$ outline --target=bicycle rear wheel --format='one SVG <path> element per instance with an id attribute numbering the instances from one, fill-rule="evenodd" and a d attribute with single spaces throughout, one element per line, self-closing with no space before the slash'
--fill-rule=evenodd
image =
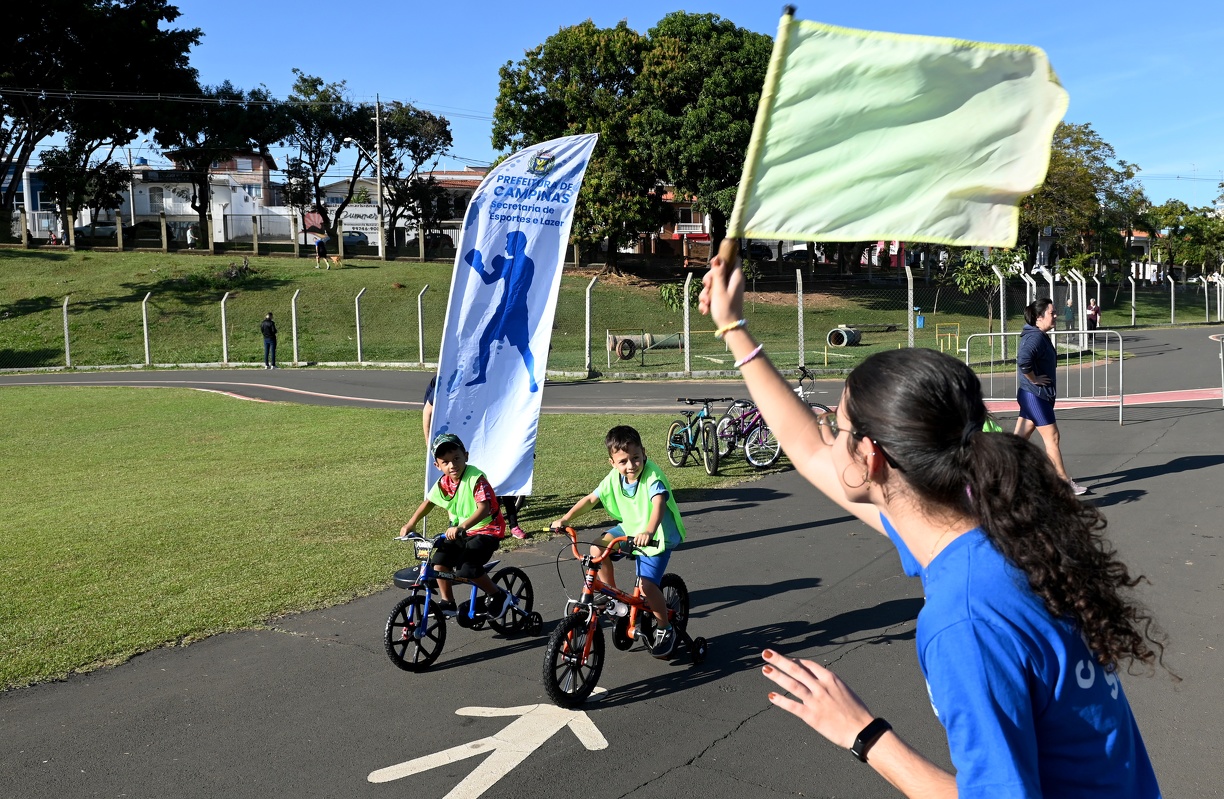
<path id="1" fill-rule="evenodd" d="M 596 687 L 603 668 L 605 646 L 603 633 L 597 618 L 592 625 L 585 613 L 575 613 L 566 617 L 550 636 L 545 655 L 542 678 L 548 695 L 559 707 L 573 708 L 583 703 Z"/>
<path id="2" fill-rule="evenodd" d="M 683 466 L 689 454 L 687 429 L 686 424 L 680 420 L 675 420 L 669 429 L 667 445 L 667 456 L 670 463 L 677 467 Z"/>
<path id="3" fill-rule="evenodd" d="M 743 446 L 744 455 L 752 465 L 759 468 L 766 468 L 772 466 L 777 460 L 780 455 L 780 443 L 770 428 L 762 421 L 757 427 L 748 433 Z"/>
<path id="4" fill-rule="evenodd" d="M 503 634 L 514 634 L 529 626 L 530 615 L 533 609 L 534 599 L 533 588 L 528 577 L 522 570 L 515 567 L 504 567 L 491 578 L 494 583 L 511 594 L 515 600 L 515 605 L 521 614 L 511 608 L 502 619 L 489 619 L 489 625 L 496 631 Z"/>
<path id="5" fill-rule="evenodd" d="M 808 404 L 814 414 L 827 413 L 831 413 L 832 409 L 821 403 L 808 401 Z"/>

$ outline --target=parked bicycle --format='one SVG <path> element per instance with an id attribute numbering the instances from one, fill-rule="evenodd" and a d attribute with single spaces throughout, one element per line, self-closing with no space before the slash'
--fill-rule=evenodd
<path id="1" fill-rule="evenodd" d="M 430 540 L 411 532 L 408 537 L 420 562 L 415 566 L 399 570 L 394 575 L 395 587 L 408 589 L 410 593 L 393 608 L 385 627 L 384 645 L 387 655 L 396 666 L 406 671 L 419 672 L 429 667 L 440 655 L 445 644 L 448 618 L 453 618 L 462 627 L 479 631 L 487 624 L 495 631 L 508 635 L 524 631 L 531 635 L 540 635 L 543 624 L 542 616 L 533 610 L 534 592 L 527 574 L 515 567 L 505 567 L 493 574 L 492 581 L 512 596 L 512 604 L 503 617 L 497 619 L 485 610 L 484 596 L 470 580 L 440 570 L 428 561 L 432 548 L 445 534 Z M 443 611 L 435 603 L 436 579 L 440 575 L 459 584 L 472 584 L 471 596 L 454 610 Z M 499 561 L 495 560 L 483 566 L 485 574 L 497 567 Z"/>
<path id="2" fill-rule="evenodd" d="M 579 551 L 576 530 L 566 527 L 573 556 L 582 563 L 583 585 L 579 598 L 567 601 L 565 617 L 550 635 L 545 654 L 542 677 L 548 695 L 559 707 L 572 708 L 583 703 L 596 687 L 603 668 L 605 645 L 601 621 L 605 616 L 611 620 L 613 628 L 613 645 L 622 652 L 631 649 L 635 641 L 649 642 L 652 638 L 656 621 L 643 593 L 639 576 L 632 593 L 623 592 L 606 584 L 599 578 L 600 564 L 613 553 L 621 542 L 632 539 L 626 536 L 615 537 L 598 555 L 582 555 Z M 694 665 L 701 663 L 709 652 L 705 638 L 690 638 L 687 629 L 689 614 L 689 593 L 684 581 L 676 574 L 666 572 L 659 583 L 668 609 L 668 618 L 680 642 L 685 646 Z M 596 596 L 608 597 L 606 602 L 596 602 Z"/>
<path id="3" fill-rule="evenodd" d="M 733 398 L 726 398 L 677 398 L 677 401 L 690 405 L 701 404 L 701 409 L 694 411 L 680 411 L 684 418 L 675 420 L 669 428 L 667 444 L 667 456 L 670 463 L 678 467 L 685 465 L 690 455 L 698 457 L 694 454 L 700 450 L 700 459 L 708 475 L 712 476 L 717 473 L 719 457 L 715 424 L 711 408 L 713 402 L 730 402 Z"/>
<path id="4" fill-rule="evenodd" d="M 781 455 L 780 443 L 764 420 L 754 402 L 748 399 L 734 401 L 716 425 L 715 432 L 719 457 L 726 458 L 737 448 L 742 448 L 746 459 L 755 467 L 766 468 L 773 465 Z M 810 397 L 814 392 L 813 383 L 817 377 L 801 365 L 795 393 L 816 413 L 830 412 L 830 408 L 820 403 L 811 401 Z"/>

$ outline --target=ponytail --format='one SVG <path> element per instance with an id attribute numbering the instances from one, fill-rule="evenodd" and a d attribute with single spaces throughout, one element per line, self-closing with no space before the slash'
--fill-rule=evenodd
<path id="1" fill-rule="evenodd" d="M 1045 314 L 1046 310 L 1055 303 L 1049 298 L 1044 298 L 1036 300 L 1025 307 L 1023 312 L 1026 323 L 1031 326 L 1035 326 L 1038 319 Z"/>

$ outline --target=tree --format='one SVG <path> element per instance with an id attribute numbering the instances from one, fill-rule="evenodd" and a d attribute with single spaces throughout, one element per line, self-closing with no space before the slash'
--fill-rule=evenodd
<path id="1" fill-rule="evenodd" d="M 382 108 L 380 112 L 382 184 L 386 241 L 393 241 L 393 233 L 400 218 L 415 224 L 422 235 L 429 226 L 436 225 L 438 201 L 448 195 L 432 178 L 423 177 L 424 173 L 436 168 L 439 158 L 448 151 L 452 143 L 450 124 L 445 118 L 407 104 L 393 102 Z M 368 153 L 376 153 L 375 126 L 372 122 L 360 137 L 354 137 Z"/>
<path id="2" fill-rule="evenodd" d="M 40 174 L 62 217 L 63 227 L 67 229 L 69 211 L 78 218 L 82 208 L 91 208 L 91 237 L 101 210 L 117 208 L 123 199 L 122 192 L 130 187 L 132 176 L 127 168 L 111 160 L 114 147 L 100 159 L 95 158 L 96 151 L 92 145 L 70 138 L 65 148 L 49 148 L 41 156 Z"/>
<path id="3" fill-rule="evenodd" d="M 372 142 L 374 109 L 373 105 L 357 105 L 347 98 L 347 82 L 329 83 L 294 68 L 293 73 L 296 77 L 292 90 L 284 105 L 288 126 L 282 138 L 282 144 L 299 149 L 299 157 L 289 159 L 286 171 L 289 204 L 303 210 L 310 210 L 320 214 L 327 234 L 335 237 L 337 219 L 351 202 L 359 179 L 371 165 L 373 147 L 364 152 L 356 147 L 356 163 L 348 179 L 347 190 L 338 205 L 328 206 L 322 183 L 328 171 L 335 166 L 339 152 L 347 146 L 345 138 L 361 139 L 367 129 Z"/>
<path id="4" fill-rule="evenodd" d="M 189 203 L 198 216 L 202 244 L 206 245 L 211 234 L 208 223 L 211 195 L 209 176 L 212 165 L 241 153 L 259 153 L 267 158 L 269 146 L 285 134 L 285 118 L 281 108 L 263 87 L 245 92 L 227 81 L 215 87 L 203 87 L 195 103 L 166 103 L 164 113 L 155 135 L 155 141 L 177 165 L 188 173 L 193 187 Z"/>
<path id="5" fill-rule="evenodd" d="M 1000 288 L 1000 282 L 992 267 L 996 267 L 1005 275 L 1013 274 L 1024 261 L 1025 254 L 1022 250 L 1003 248 L 994 248 L 989 252 L 973 249 L 967 250 L 955 255 L 948 279 L 965 296 L 978 296 L 987 304 L 988 332 L 993 332 L 993 313 Z"/>
<path id="6" fill-rule="evenodd" d="M 618 273 L 617 253 L 622 242 L 636 240 L 640 233 L 656 229 L 663 220 L 660 180 L 647 154 L 631 136 L 633 120 L 641 106 L 635 87 L 647 42 L 623 20 L 614 28 L 600 29 L 591 20 L 560 30 L 516 63 L 508 62 L 500 69 L 500 90 L 494 114 L 493 147 L 511 151 L 561 136 L 596 132 L 601 136 L 587 169 L 573 223 L 573 240 L 589 246 L 608 239 L 607 269 Z"/>
<path id="7" fill-rule="evenodd" d="M 681 11 L 668 14 L 651 31 L 636 89 L 644 110 L 634 118 L 634 132 L 653 162 L 682 195 L 696 197 L 698 207 L 712 216 L 714 249 L 726 234 L 727 221 L 733 206 L 772 48 L 771 37 L 741 28 L 715 14 L 691 14 Z"/>
<path id="8" fill-rule="evenodd" d="M 1044 184 L 1033 194 L 1021 201 L 1020 241 L 1029 244 L 1035 255 L 1043 229 L 1050 227 L 1063 253 L 1100 251 L 1107 230 L 1116 238 L 1122 214 L 1118 213 L 1139 188 L 1135 179 L 1139 170 L 1137 166 L 1117 159 L 1114 149 L 1087 124 L 1059 123 L 1053 138 L 1049 168 Z"/>
<path id="9" fill-rule="evenodd" d="M 200 41 L 200 29 L 162 28 L 181 16 L 177 8 L 164 0 L 48 0 L 44 2 L 8 4 L 3 17 L 9 44 L 0 50 L 0 134 L 0 176 L 11 173 L 16 177 L 0 195 L 0 210 L 9 211 L 21 186 L 20 177 L 42 140 L 58 132 L 74 132 L 79 141 L 112 140 L 121 144 L 132 139 L 131 131 L 148 129 L 156 104 L 131 100 L 133 95 L 181 94 L 194 92 L 197 72 L 188 65 L 188 50 Z"/>

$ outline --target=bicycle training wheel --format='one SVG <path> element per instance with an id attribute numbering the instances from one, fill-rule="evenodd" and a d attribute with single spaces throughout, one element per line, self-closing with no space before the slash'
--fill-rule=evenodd
<path id="1" fill-rule="evenodd" d="M 576 613 L 568 616 L 552 631 L 546 650 L 542 677 L 548 696 L 560 707 L 573 708 L 582 704 L 592 693 L 602 672 L 605 646 L 603 633 L 596 619 L 593 630 L 586 614 Z"/>
<path id="2" fill-rule="evenodd" d="M 780 444 L 770 428 L 763 422 L 748 434 L 744 442 L 743 449 L 745 456 L 752 465 L 759 468 L 766 468 L 773 465 L 777 460 L 781 452 Z"/>
<path id="3" fill-rule="evenodd" d="M 514 598 L 517 608 L 523 612 L 521 614 L 510 608 L 501 620 L 489 618 L 488 624 L 496 631 L 503 634 L 512 634 L 520 632 L 527 625 L 534 604 L 534 591 L 529 579 L 523 571 L 516 567 L 506 567 L 493 574 L 492 581 L 501 588 L 509 592 Z"/>
<path id="4" fill-rule="evenodd" d="M 719 442 L 714 422 L 707 420 L 702 425 L 701 436 L 702 461 L 707 475 L 713 476 L 717 474 L 719 462 Z"/>
<path id="5" fill-rule="evenodd" d="M 399 602 L 392 610 L 385 628 L 384 645 L 387 655 L 398 668 L 413 672 L 419 672 L 429 667 L 441 653 L 446 639 L 446 618 L 436 606 L 431 606 L 429 618 L 425 618 L 425 594 L 413 593 Z M 416 634 L 422 626 L 426 629 L 419 639 Z"/>
<path id="6" fill-rule="evenodd" d="M 684 465 L 688 455 L 687 430 L 686 425 L 683 421 L 675 420 L 669 429 L 667 447 L 667 456 L 670 463 L 674 466 L 679 467 Z"/>
<path id="7" fill-rule="evenodd" d="M 666 573 L 660 583 L 660 588 L 668 608 L 672 623 L 680 632 L 686 630 L 689 613 L 689 593 L 686 585 L 679 575 L 672 573 Z"/>

